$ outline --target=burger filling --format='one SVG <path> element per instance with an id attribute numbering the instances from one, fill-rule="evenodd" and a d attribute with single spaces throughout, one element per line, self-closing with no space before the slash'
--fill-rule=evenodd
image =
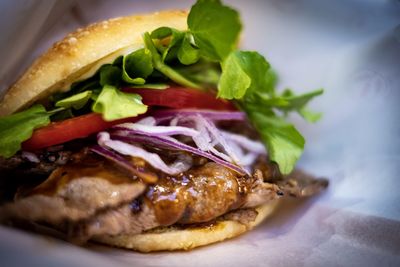
<path id="1" fill-rule="evenodd" d="M 327 181 L 309 176 L 297 171 L 287 175 L 281 175 L 277 165 L 268 161 L 262 144 L 249 138 L 258 135 L 246 121 L 234 112 L 227 122 L 226 112 L 198 112 L 182 110 L 176 111 L 169 110 L 156 112 L 136 123 L 127 123 L 118 125 L 105 132 L 99 133 L 97 139 L 91 140 L 92 145 L 78 151 L 73 151 L 74 144 L 69 144 L 70 150 L 55 150 L 50 158 L 54 161 L 50 168 L 41 170 L 38 174 L 50 173 L 50 177 L 36 186 L 26 186 L 16 191 L 16 201 L 3 206 L 0 213 L 3 221 L 21 219 L 51 226 L 67 234 L 72 241 L 83 242 L 92 238 L 107 235 L 136 234 L 172 225 L 197 225 L 203 223 L 209 223 L 222 218 L 239 221 L 255 219 L 256 212 L 253 208 L 268 203 L 284 196 L 299 197 L 307 197 L 316 194 L 327 186 Z M 29 161 L 30 171 L 39 170 L 46 153 L 42 154 L 19 155 L 9 160 L 23 162 Z M 209 122 L 201 132 L 200 122 Z M 236 116 L 238 121 L 232 122 L 232 116 Z M 240 209 L 242 213 L 229 213 Z"/>

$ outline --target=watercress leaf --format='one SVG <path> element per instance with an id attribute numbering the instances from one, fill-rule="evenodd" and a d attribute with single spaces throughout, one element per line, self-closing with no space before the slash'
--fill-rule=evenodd
<path id="1" fill-rule="evenodd" d="M 217 86 L 220 79 L 221 73 L 221 64 L 219 63 L 210 61 L 203 58 L 200 58 L 196 63 L 189 65 L 183 65 L 183 64 L 175 66 L 175 69 L 185 77 L 196 83 L 200 85 L 204 88 L 208 88 L 214 90 Z"/>
<path id="2" fill-rule="evenodd" d="M 319 89 L 299 95 L 295 95 L 290 89 L 286 89 L 282 94 L 282 98 L 283 96 L 289 103 L 285 110 L 299 110 L 306 106 L 310 100 L 311 100 L 315 97 L 320 95 L 323 94 L 323 89 Z"/>
<path id="3" fill-rule="evenodd" d="M 278 76 L 276 72 L 270 67 L 267 72 L 265 79 L 265 83 L 263 87 L 262 86 L 262 91 L 273 95 L 276 93 L 275 90 L 278 80 Z"/>
<path id="4" fill-rule="evenodd" d="M 220 78 L 221 73 L 220 70 L 215 68 L 210 67 L 199 71 L 193 70 L 189 68 L 181 68 L 180 71 L 184 76 L 197 83 L 202 85 L 203 87 L 210 88 L 216 88 Z"/>
<path id="5" fill-rule="evenodd" d="M 174 69 L 165 64 L 162 60 L 160 55 L 157 50 L 151 38 L 149 33 L 145 33 L 143 37 L 146 48 L 151 52 L 153 63 L 154 68 L 161 73 L 170 79 L 178 84 L 189 87 L 194 88 L 201 88 L 199 85 L 191 81 Z"/>
<path id="6" fill-rule="evenodd" d="M 256 52 L 248 51 L 235 51 L 230 54 L 222 64 L 222 73 L 218 87 L 218 96 L 229 99 L 239 99 L 239 104 L 247 113 L 250 120 L 259 132 L 265 145 L 268 149 L 271 160 L 277 162 L 280 168 L 281 172 L 285 174 L 291 171 L 302 152 L 304 147 L 304 139 L 294 126 L 288 123 L 282 118 L 276 116 L 275 109 L 282 110 L 285 114 L 293 110 L 298 112 L 304 117 L 309 120 L 313 120 L 317 119 L 317 115 L 313 115 L 304 108 L 307 103 L 314 97 L 323 92 L 319 90 L 296 96 L 289 90 L 284 91 L 281 95 L 277 95 L 275 88 L 277 77 L 275 73 L 270 69 L 270 66 L 263 56 Z"/>
<path id="7" fill-rule="evenodd" d="M 67 92 L 68 95 L 75 94 L 85 91 L 89 90 L 93 90 L 94 88 L 98 88 L 102 86 L 99 84 L 99 80 L 93 77 L 88 79 L 74 83 L 71 87 L 71 91 Z M 56 100 L 60 100 L 64 98 L 65 98 L 65 93 L 61 95 L 64 97 L 58 99 Z"/>
<path id="8" fill-rule="evenodd" d="M 21 149 L 21 143 L 31 137 L 34 129 L 42 127 L 50 123 L 50 116 L 42 105 L 35 105 L 30 108 L 24 111 L 20 112 L 4 117 L 0 118 L 0 155 L 7 158 L 12 156 Z"/>
<path id="9" fill-rule="evenodd" d="M 167 47 L 164 51 L 162 55 L 162 60 L 165 61 L 169 61 L 177 57 L 178 52 L 183 40 L 185 35 L 185 33 L 178 30 L 172 28 L 171 31 L 172 31 L 172 35 L 169 41 L 169 43 Z"/>
<path id="10" fill-rule="evenodd" d="M 166 89 L 170 87 L 168 84 L 157 83 L 146 83 L 148 84 L 138 85 L 131 85 L 128 87 L 133 88 L 143 88 L 147 89 L 162 90 Z"/>
<path id="11" fill-rule="evenodd" d="M 298 112 L 305 120 L 309 122 L 314 123 L 318 121 L 322 118 L 322 113 L 310 111 L 310 110 L 304 107 L 300 109 L 299 108 Z"/>
<path id="12" fill-rule="evenodd" d="M 255 96 L 259 98 L 256 100 L 255 101 L 261 105 L 267 106 L 271 108 L 274 107 L 285 107 L 289 105 L 289 104 L 288 100 L 282 97 L 278 97 L 272 96 L 272 98 L 269 94 L 258 92 L 256 92 Z"/>
<path id="13" fill-rule="evenodd" d="M 88 79 L 73 83 L 69 91 L 60 93 L 56 93 L 50 97 L 51 102 L 55 103 L 61 100 L 71 96 L 85 91 L 90 90 L 90 91 L 95 90 L 101 87 L 99 83 L 99 79 L 97 75 Z"/>
<path id="14" fill-rule="evenodd" d="M 127 93 L 122 92 L 115 87 L 109 85 L 105 85 L 96 100 L 92 107 L 93 112 L 102 113 L 103 117 L 106 121 L 110 121 L 119 119 L 123 118 L 132 117 L 145 113 L 147 110 L 147 106 L 143 104 L 141 100 L 141 96 L 137 94 Z"/>
<path id="15" fill-rule="evenodd" d="M 168 37 L 172 35 L 172 28 L 168 27 L 160 27 L 154 30 L 150 33 L 150 37 L 153 39 L 157 39 L 161 40 Z"/>
<path id="16" fill-rule="evenodd" d="M 266 61 L 264 57 L 257 52 L 251 51 L 239 51 L 235 52 L 236 56 L 240 59 L 241 66 L 243 69 L 251 79 L 251 85 L 246 93 L 246 97 L 251 97 L 254 93 L 259 92 L 266 94 L 273 95 L 274 89 L 273 85 L 274 83 L 274 79 L 270 71 L 270 64 Z"/>
<path id="17" fill-rule="evenodd" d="M 71 109 L 67 109 L 58 112 L 52 115 L 51 116 L 50 118 L 52 122 L 61 121 L 70 118 L 74 117 L 74 114 L 73 114 Z"/>
<path id="18" fill-rule="evenodd" d="M 148 49 L 143 48 L 133 52 L 128 55 L 124 56 L 123 60 L 122 69 L 122 78 L 125 82 L 133 84 L 144 84 L 147 77 L 153 72 L 153 68 L 152 55 Z"/>
<path id="19" fill-rule="evenodd" d="M 176 29 L 167 27 L 160 27 L 152 32 L 150 36 L 152 39 L 156 39 L 160 40 L 159 44 L 161 45 L 158 50 L 162 53 L 162 54 L 161 58 L 162 62 L 168 61 L 173 59 L 176 58 L 178 52 L 185 34 L 185 33 Z"/>
<path id="20" fill-rule="evenodd" d="M 69 108 L 80 109 L 84 106 L 85 106 L 91 97 L 92 93 L 92 91 L 85 91 L 81 93 L 79 93 L 74 95 L 56 102 L 55 106 L 58 107 L 62 107 L 67 109 Z"/>
<path id="21" fill-rule="evenodd" d="M 250 112 L 248 114 L 253 124 L 259 132 L 264 143 L 267 146 L 270 159 L 271 160 L 277 163 L 282 174 L 286 174 L 290 173 L 303 152 L 305 141 L 303 137 L 292 124 L 288 123 L 280 117 L 268 116 L 259 112 Z"/>
<path id="22" fill-rule="evenodd" d="M 242 108 L 247 114 L 257 112 L 261 113 L 267 116 L 272 116 L 272 117 L 276 116 L 276 115 L 273 109 L 272 110 L 270 106 L 268 106 L 256 103 L 247 103 L 242 100 L 237 102 L 239 103 L 239 104 Z M 250 117 L 249 118 L 250 120 Z"/>
<path id="23" fill-rule="evenodd" d="M 245 95 L 247 90 L 250 86 L 252 81 L 248 74 L 245 71 L 243 66 L 245 63 L 242 56 L 240 52 L 235 52 L 230 54 L 227 58 L 222 64 L 222 74 L 218 86 L 218 97 L 226 99 L 241 99 Z"/>
<path id="24" fill-rule="evenodd" d="M 177 55 L 180 62 L 185 65 L 190 65 L 195 63 L 199 60 L 200 54 L 200 52 L 198 48 L 194 47 L 192 43 L 191 42 L 191 36 L 190 34 L 186 34 L 182 41 L 182 43 L 180 47 L 179 48 L 178 53 Z"/>
<path id="25" fill-rule="evenodd" d="M 180 42 L 180 43 L 176 45 L 169 48 L 162 53 L 162 59 L 165 64 L 167 64 L 171 62 L 173 62 L 177 59 L 178 55 L 178 53 L 180 46 L 182 42 Z"/>
<path id="26" fill-rule="evenodd" d="M 121 78 L 122 73 L 120 68 L 117 67 L 110 64 L 106 64 L 102 66 L 101 66 L 98 72 L 99 72 L 99 78 L 100 76 L 99 82 L 101 86 L 108 85 L 112 85 L 117 86 L 120 84 Z"/>
<path id="27" fill-rule="evenodd" d="M 196 44 L 200 49 L 202 55 L 212 60 L 218 61 L 222 61 L 228 56 L 230 52 L 234 50 L 238 42 L 239 34 L 242 27 L 239 15 L 237 11 L 227 6 L 222 5 L 219 0 L 199 0 L 192 7 L 188 16 L 188 26 L 190 31 L 193 35 Z"/>
<path id="28" fill-rule="evenodd" d="M 263 56 L 256 52 L 250 51 L 235 51 L 230 54 L 222 64 L 222 73 L 220 83 L 218 87 L 219 92 L 218 95 L 223 98 L 234 99 L 240 99 L 246 96 L 246 99 L 256 99 L 260 96 L 254 94 L 259 93 L 273 95 L 275 89 L 270 86 L 274 84 L 272 73 L 269 72 L 270 66 Z"/>
<path id="29" fill-rule="evenodd" d="M 123 56 L 118 56 L 114 61 L 112 64 L 112 65 L 117 67 L 122 68 L 123 58 Z"/>

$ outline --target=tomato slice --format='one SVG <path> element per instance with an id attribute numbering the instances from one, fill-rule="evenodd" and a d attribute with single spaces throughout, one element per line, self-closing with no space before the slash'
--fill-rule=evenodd
<path id="1" fill-rule="evenodd" d="M 31 138 L 24 142 L 21 147 L 25 150 L 32 151 L 55 145 L 61 144 L 75 139 L 87 137 L 91 134 L 110 128 L 111 126 L 125 122 L 135 122 L 142 118 L 142 116 L 133 117 L 109 122 L 103 120 L 101 114 L 95 113 L 91 113 L 62 121 L 52 123 L 42 128 L 35 130 Z M 140 94 L 143 98 L 143 103 L 149 106 L 159 106 L 177 109 L 186 108 L 192 108 L 218 110 L 237 110 L 232 103 L 221 99 L 217 99 L 213 94 L 206 92 L 177 86 L 173 86 L 164 90 L 127 88 L 121 89 L 126 92 L 132 92 Z"/>
<path id="2" fill-rule="evenodd" d="M 188 108 L 209 109 L 214 110 L 236 110 L 235 106 L 231 102 L 221 99 L 217 99 L 215 95 L 211 93 L 202 91 L 195 89 L 186 88 L 178 86 L 172 86 L 164 90 L 148 89 L 141 89 L 125 87 L 121 89 L 126 92 L 137 93 L 141 95 L 143 103 L 150 106 L 159 106 L 173 108 L 175 109 Z"/>
<path id="3" fill-rule="evenodd" d="M 139 116 L 109 122 L 104 120 L 103 121 L 101 114 L 95 113 L 92 113 L 84 115 L 52 123 L 42 128 L 35 130 L 31 138 L 26 141 L 21 145 L 24 150 L 32 151 L 47 147 L 64 143 L 75 139 L 87 137 L 91 134 L 107 129 L 114 125 L 126 122 L 134 122 L 143 117 Z"/>

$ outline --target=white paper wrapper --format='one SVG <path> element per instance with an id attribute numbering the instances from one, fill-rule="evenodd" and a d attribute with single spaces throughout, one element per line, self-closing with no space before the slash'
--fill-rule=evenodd
<path id="1" fill-rule="evenodd" d="M 253 231 L 236 239 L 188 252 L 143 254 L 93 245 L 84 249 L 59 241 L 0 227 L 0 255 L 2 266 L 129 266 L 400 266 L 400 148 L 400 5 L 398 1 L 358 0 L 346 1 L 295 0 L 243 1 L 227 1 L 241 11 L 245 27 L 243 48 L 261 51 L 280 75 L 280 88 L 290 87 L 299 92 L 324 87 L 325 94 L 312 103 L 312 108 L 324 113 L 323 120 L 314 125 L 309 125 L 296 116 L 292 118 L 307 138 L 307 146 L 299 166 L 316 175 L 328 177 L 331 182 L 329 189 L 318 197 L 306 201 L 287 200 L 272 218 Z M 9 14 L 6 25 L 1 23 L 2 33 L 1 52 L 3 62 L 1 86 L 6 87 L 28 63 L 55 40 L 79 26 L 105 18 L 160 9 L 189 7 L 192 1 L 86 1 L 77 3 L 66 1 L 24 1 L 27 11 L 13 1 L 1 1 L 1 11 Z M 33 28 L 29 31 L 33 36 L 19 34 L 28 26 Z M 20 26 L 23 19 L 26 26 Z"/>

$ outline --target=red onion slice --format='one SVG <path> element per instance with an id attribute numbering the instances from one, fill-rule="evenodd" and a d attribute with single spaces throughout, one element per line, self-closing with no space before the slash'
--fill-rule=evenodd
<path id="1" fill-rule="evenodd" d="M 266 155 L 267 153 L 264 145 L 260 142 L 251 140 L 248 138 L 242 135 L 236 134 L 229 132 L 225 131 L 221 131 L 222 133 L 227 139 L 232 141 L 236 143 L 247 150 L 255 153 L 262 154 Z"/>
<path id="2" fill-rule="evenodd" d="M 141 134 L 148 135 L 148 134 L 155 135 L 167 136 L 174 135 L 183 135 L 192 137 L 200 134 L 199 133 L 199 132 L 193 129 L 185 127 L 179 126 L 160 126 L 146 125 L 134 123 L 123 123 L 113 127 L 113 129 L 118 130 L 132 130 L 136 132 L 137 134 Z"/>
<path id="3" fill-rule="evenodd" d="M 172 137 L 160 136 L 145 136 L 147 137 L 132 135 L 123 135 L 119 134 L 112 134 L 113 139 L 118 140 L 125 142 L 132 142 L 145 141 L 152 144 L 157 145 L 161 145 L 165 147 L 174 148 L 174 149 L 186 151 L 209 159 L 228 168 L 229 168 L 242 175 L 249 174 L 245 170 L 235 165 L 209 153 L 185 144 L 180 142 Z"/>
<path id="4" fill-rule="evenodd" d="M 189 109 L 183 109 L 177 110 L 170 109 L 153 111 L 151 116 L 147 117 L 136 123 L 126 123 L 114 126 L 110 132 L 112 140 L 110 134 L 106 132 L 99 133 L 99 145 L 110 148 L 122 154 L 142 158 L 155 168 L 169 174 L 176 174 L 187 170 L 191 167 L 183 161 L 177 161 L 171 165 L 167 165 L 157 154 L 148 152 L 142 148 L 131 143 L 152 144 L 162 148 L 186 151 L 209 159 L 229 168 L 242 175 L 249 174 L 250 166 L 260 154 L 266 154 L 265 148 L 261 143 L 253 141 L 245 137 L 240 135 L 222 131 L 215 126 L 214 122 L 224 120 L 234 120 L 241 121 L 246 120 L 245 113 L 237 111 L 233 112 L 227 111 L 220 111 Z M 191 137 L 197 147 L 190 146 L 172 137 L 177 135 Z M 162 123 L 164 125 L 156 125 Z"/>
<path id="5" fill-rule="evenodd" d="M 246 120 L 246 116 L 244 112 L 236 111 L 219 111 L 191 109 L 169 109 L 165 110 L 159 110 L 152 112 L 152 116 L 156 119 L 157 123 L 168 121 L 178 116 L 182 116 L 183 117 L 200 115 L 206 118 L 216 121 L 230 120 L 231 121 L 242 121 Z"/>
<path id="6" fill-rule="evenodd" d="M 130 172 L 133 175 L 138 177 L 147 183 L 152 183 L 150 184 L 157 182 L 158 178 L 155 174 L 147 172 L 141 171 L 142 170 L 136 168 L 127 160 L 118 154 L 110 150 L 105 148 L 98 145 L 95 145 L 90 148 L 91 151 L 108 159 L 114 162 L 114 163 Z"/>
<path id="7" fill-rule="evenodd" d="M 119 153 L 125 155 L 141 158 L 146 161 L 152 166 L 157 169 L 162 171 L 167 174 L 174 175 L 187 171 L 192 165 L 191 159 L 189 160 L 186 158 L 179 157 L 173 164 L 168 165 L 162 160 L 158 154 L 149 152 L 140 147 L 134 145 L 129 143 L 123 142 L 119 140 L 112 140 L 109 133 L 105 132 L 100 132 L 98 135 L 98 142 L 101 146 L 110 148 Z"/>

